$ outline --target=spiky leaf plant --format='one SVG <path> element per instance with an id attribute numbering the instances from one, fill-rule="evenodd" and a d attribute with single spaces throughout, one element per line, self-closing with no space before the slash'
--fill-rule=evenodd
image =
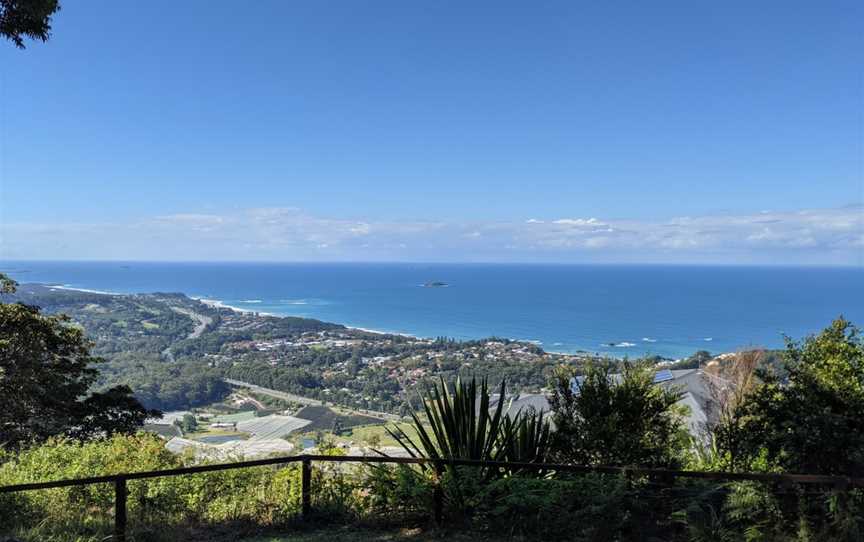
<path id="1" fill-rule="evenodd" d="M 538 412 L 533 409 L 523 410 L 512 416 L 505 416 L 502 425 L 502 438 L 498 445 L 501 451 L 502 461 L 526 463 L 541 463 L 546 461 L 549 453 L 551 436 L 549 422 L 545 420 L 542 412 Z"/>
<path id="2" fill-rule="evenodd" d="M 505 449 L 497 444 L 511 440 L 512 425 L 502 423 L 504 409 L 505 381 L 501 382 L 499 393 L 500 399 L 494 413 L 490 413 L 490 394 L 486 379 L 481 380 L 479 387 L 476 378 L 464 383 L 461 378 L 456 380 L 452 392 L 443 379 L 425 394 L 423 405 L 424 422 L 416 411 L 411 413 L 417 436 L 416 442 L 401 427 L 387 428 L 389 434 L 413 457 L 424 457 L 434 460 L 465 459 L 489 461 L 500 461 Z M 434 463 L 439 475 L 444 469 L 443 463 Z"/>

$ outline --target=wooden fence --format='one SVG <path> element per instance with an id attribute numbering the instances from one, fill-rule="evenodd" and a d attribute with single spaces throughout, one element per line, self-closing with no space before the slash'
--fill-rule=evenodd
<path id="1" fill-rule="evenodd" d="M 0 493 L 5 493 L 106 483 L 113 483 L 115 488 L 114 513 L 114 541 L 125 541 L 127 521 L 126 507 L 127 493 L 127 481 L 210 472 L 234 469 L 295 463 L 301 463 L 301 516 L 308 519 L 311 512 L 312 462 L 412 464 L 434 464 L 438 466 L 469 466 L 518 470 L 541 470 L 551 472 L 596 473 L 617 474 L 632 477 L 644 477 L 668 481 L 680 478 L 725 481 L 752 481 L 777 484 L 782 487 L 793 487 L 797 485 L 821 485 L 844 491 L 853 488 L 864 488 L 864 478 L 825 475 L 741 473 L 671 470 L 621 467 L 600 467 L 563 464 L 500 462 L 456 459 L 448 460 L 434 460 L 422 458 L 359 456 L 298 455 L 228 463 L 212 464 L 173 469 L 137 472 L 73 479 L 0 486 Z M 434 494 L 432 515 L 438 524 L 442 521 L 443 495 L 438 487 Z"/>

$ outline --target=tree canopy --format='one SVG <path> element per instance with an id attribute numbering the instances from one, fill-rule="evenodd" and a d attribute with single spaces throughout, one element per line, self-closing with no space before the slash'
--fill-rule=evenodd
<path id="1" fill-rule="evenodd" d="M 590 465 L 636 465 L 648 467 L 677 467 L 687 443 L 682 420 L 675 406 L 680 397 L 678 391 L 653 384 L 653 370 L 648 363 L 624 362 L 619 378 L 612 374 L 613 365 L 605 363 L 592 364 L 575 389 L 571 385 L 572 371 L 565 367 L 560 368 L 556 375 L 554 392 L 550 401 L 552 412 L 552 422 L 556 429 L 553 435 L 553 451 L 556 461 Z"/>
<path id="2" fill-rule="evenodd" d="M 727 454 L 732 465 L 747 468 L 755 462 L 765 459 L 770 465 L 791 472 L 837 474 L 864 476 L 864 345 L 858 328 L 841 317 L 817 335 L 808 337 L 802 342 L 788 340 L 784 358 L 785 376 L 769 370 L 758 370 L 756 374 L 760 382 L 735 410 L 734 423 L 727 423 L 717 428 L 716 432 L 721 449 Z"/>
<path id="3" fill-rule="evenodd" d="M 134 432 L 148 417 L 159 414 L 144 408 L 133 396 L 129 386 L 116 386 L 103 392 L 92 392 L 91 388 L 99 375 L 95 365 L 102 360 L 90 354 L 91 343 L 65 315 L 43 315 L 39 308 L 21 303 L 0 303 L 0 445 L 18 446 L 28 442 L 39 442 L 57 434 L 82 439 L 118 433 Z M 7 292 L 14 291 L 14 283 L 0 274 L 0 281 Z"/>
<path id="4" fill-rule="evenodd" d="M 0 0 L 0 35 L 10 40 L 19 48 L 25 48 L 24 38 L 27 38 L 44 42 L 49 39 L 51 30 L 51 16 L 60 9 L 59 0 Z"/>

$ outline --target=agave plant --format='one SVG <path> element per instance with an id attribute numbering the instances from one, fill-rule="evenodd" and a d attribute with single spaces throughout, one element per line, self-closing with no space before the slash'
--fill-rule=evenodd
<path id="1" fill-rule="evenodd" d="M 421 457 L 443 461 L 433 463 L 438 474 L 444 472 L 447 459 L 465 459 L 486 461 L 541 462 L 547 458 L 550 442 L 550 428 L 542 413 L 531 410 L 509 415 L 505 408 L 506 383 L 502 380 L 498 393 L 499 400 L 493 413 L 490 408 L 491 398 L 487 381 L 482 379 L 478 387 L 477 379 L 473 378 L 468 382 L 457 379 L 451 391 L 443 380 L 425 395 L 423 406 L 424 421 L 417 412 L 412 412 L 413 426 L 417 434 L 416 441 L 399 426 L 387 431 L 412 457 Z M 484 480 L 500 469 L 482 469 Z"/>
<path id="2" fill-rule="evenodd" d="M 550 450 L 551 431 L 548 421 L 544 419 L 543 413 L 530 409 L 521 411 L 512 417 L 505 416 L 502 426 L 501 439 L 498 445 L 501 452 L 502 460 L 510 462 L 531 463 L 541 463 L 546 461 Z"/>
<path id="3" fill-rule="evenodd" d="M 443 380 L 425 395 L 423 405 L 425 424 L 418 412 L 412 412 L 413 427 L 417 434 L 416 441 L 401 427 L 387 428 L 388 432 L 412 457 L 433 459 L 434 476 L 452 510 L 460 514 L 470 515 L 479 497 L 493 478 L 515 473 L 521 469 L 502 469 L 496 466 L 468 467 L 456 467 L 446 461 L 453 459 L 464 459 L 484 461 L 514 461 L 523 462 L 542 461 L 546 456 L 550 438 L 549 427 L 542 415 L 532 411 L 509 416 L 505 408 L 506 384 L 502 380 L 499 390 L 499 400 L 492 413 L 490 407 L 491 401 L 487 381 L 482 379 L 478 388 L 477 380 L 473 377 L 469 383 L 457 378 L 452 391 Z M 425 464 L 420 467 L 428 473 L 431 468 Z M 529 470 L 525 474 L 542 474 Z"/>
<path id="4" fill-rule="evenodd" d="M 413 424 L 417 434 L 417 443 L 401 427 L 387 428 L 389 434 L 413 457 L 422 457 L 434 460 L 463 459 L 490 461 L 500 461 L 505 450 L 498 445 L 502 440 L 509 440 L 510 436 L 501 434 L 503 430 L 512 431 L 512 425 L 502 423 L 505 391 L 505 382 L 501 382 L 499 393 L 501 398 L 494 412 L 490 415 L 490 395 L 486 378 L 481 381 L 479 391 L 476 379 L 472 378 L 470 383 L 457 379 L 452 392 L 443 380 L 425 395 L 423 406 L 426 422 L 422 421 L 416 411 L 411 413 Z M 435 462 L 436 471 L 443 472 L 444 464 Z"/>

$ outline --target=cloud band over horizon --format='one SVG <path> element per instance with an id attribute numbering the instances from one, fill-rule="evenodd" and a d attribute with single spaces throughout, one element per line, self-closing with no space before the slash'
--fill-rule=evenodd
<path id="1" fill-rule="evenodd" d="M 383 221 L 322 217 L 291 207 L 254 208 L 215 214 L 185 213 L 157 216 L 125 222 L 83 223 L 0 223 L 0 258 L 9 260 L 52 259 L 275 261 L 370 261 L 660 263 L 864 265 L 864 205 L 851 205 L 843 208 L 677 217 L 664 220 L 607 219 L 598 217 L 537 217 L 508 221 Z"/>

